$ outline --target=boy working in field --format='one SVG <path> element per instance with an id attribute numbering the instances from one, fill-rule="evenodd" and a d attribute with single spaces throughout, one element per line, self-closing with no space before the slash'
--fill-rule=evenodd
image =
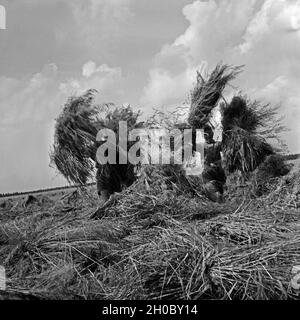
<path id="1" fill-rule="evenodd" d="M 204 127 L 204 134 L 206 143 L 204 151 L 205 155 L 204 164 L 204 172 L 203 170 L 202 175 L 204 186 L 204 190 L 207 197 L 213 201 L 222 202 L 223 198 L 224 186 L 226 182 L 226 177 L 225 172 L 222 166 L 221 147 L 221 142 L 216 142 L 213 138 L 213 129 L 209 126 Z"/>
<path id="2" fill-rule="evenodd" d="M 221 162 L 221 150 L 220 143 L 216 143 L 213 138 L 213 132 L 210 126 L 205 126 L 204 131 L 206 144 L 205 149 L 205 165 L 202 175 L 204 186 L 204 190 L 208 198 L 214 201 L 222 201 L 223 187 L 226 181 L 226 177 Z M 134 165 L 129 163 L 125 164 L 119 164 L 119 153 L 117 150 L 116 157 L 116 164 L 107 163 L 102 165 L 96 162 L 97 170 L 96 178 L 97 184 L 97 192 L 103 205 L 110 197 L 110 196 L 116 192 L 121 192 L 123 187 L 128 187 L 135 181 Z M 100 143 L 100 144 L 106 141 L 104 138 Z"/>
<path id="3" fill-rule="evenodd" d="M 100 164 L 97 160 L 96 162 L 97 174 L 96 172 L 97 192 L 103 205 L 115 192 L 121 192 L 124 187 L 128 187 L 135 181 L 134 167 L 131 163 L 123 164 L 119 164 L 119 147 L 117 144 L 116 149 L 116 163 L 112 164 L 108 162 L 105 164 Z M 97 145 L 97 147 L 103 143 L 107 141 L 104 137 Z"/>
<path id="4" fill-rule="evenodd" d="M 97 186 L 97 192 L 100 198 L 102 203 L 105 203 L 110 197 L 110 196 L 116 192 L 121 192 L 123 187 L 128 187 L 134 182 L 135 178 L 134 172 L 134 168 L 132 164 L 112 164 L 106 163 L 108 164 L 101 165 L 97 164 L 97 172 L 96 176 Z"/>

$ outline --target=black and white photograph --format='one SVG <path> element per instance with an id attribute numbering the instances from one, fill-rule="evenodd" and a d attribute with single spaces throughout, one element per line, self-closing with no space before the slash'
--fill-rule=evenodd
<path id="1" fill-rule="evenodd" d="M 0 306 L 7 301 L 57 301 L 98 302 L 97 319 L 116 316 L 127 318 L 162 315 L 201 316 L 201 303 L 220 300 L 249 301 L 300 300 L 300 0 L 0 0 Z M 156 305 L 137 305 L 137 301 L 156 301 Z"/>

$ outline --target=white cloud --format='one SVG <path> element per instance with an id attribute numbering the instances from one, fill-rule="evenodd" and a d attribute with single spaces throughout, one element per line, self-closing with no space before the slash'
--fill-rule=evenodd
<path id="1" fill-rule="evenodd" d="M 86 63 L 83 66 L 82 71 L 82 75 L 87 78 L 89 78 L 94 72 L 95 74 L 95 72 L 97 68 L 96 63 L 92 61 L 90 61 Z"/>
<path id="2" fill-rule="evenodd" d="M 282 114 L 284 116 L 286 125 L 290 131 L 284 134 L 284 137 L 288 142 L 290 149 L 296 152 L 300 152 L 300 128 L 299 124 L 300 116 L 300 93 L 298 85 L 298 81 L 289 77 L 284 76 L 280 76 L 260 90 L 253 89 L 253 95 L 265 102 L 270 103 L 281 106 Z"/>
<path id="3" fill-rule="evenodd" d="M 281 112 L 286 115 L 286 125 L 290 127 L 292 131 L 289 136 L 292 151 L 300 151 L 299 135 L 299 131 L 296 126 L 300 119 L 299 106 L 299 95 L 296 87 L 300 77 L 300 0 L 258 0 L 246 1 L 224 0 L 211 0 L 209 1 L 195 1 L 191 4 L 184 7 L 183 14 L 190 24 L 184 33 L 176 38 L 172 44 L 166 44 L 155 57 L 153 67 L 149 74 L 149 82 L 145 87 L 141 102 L 147 105 L 172 105 L 181 102 L 187 95 L 196 76 L 194 72 L 203 61 L 207 61 L 209 68 L 213 67 L 220 61 L 231 64 L 240 65 L 245 64 L 245 70 L 234 83 L 247 93 L 254 97 L 259 97 L 276 104 L 282 102 Z"/>
<path id="4" fill-rule="evenodd" d="M 122 77 L 122 73 L 120 68 L 113 68 L 105 64 L 98 66 L 91 61 L 84 64 L 82 70 L 82 75 L 76 78 L 72 78 L 61 80 L 57 66 L 54 64 L 48 64 L 43 67 L 41 72 L 35 74 L 28 78 L 18 80 L 13 78 L 4 77 L 0 77 L 0 110 L 2 115 L 0 122 L 0 126 L 15 126 L 25 121 L 36 122 L 46 122 L 55 117 L 61 105 L 69 95 L 75 94 L 79 94 L 91 88 L 99 90 L 103 96 L 111 96 Z"/>
<path id="5" fill-rule="evenodd" d="M 115 79 L 121 78 L 122 75 L 121 68 L 112 68 L 107 65 L 108 64 L 103 64 L 98 67 L 97 66 L 95 62 L 91 61 L 89 61 L 83 65 L 82 72 L 82 74 L 85 78 L 89 78 L 94 77 L 101 78 L 102 81 L 100 81 L 101 83 L 106 82 L 110 82 L 110 83 Z"/>
<path id="6" fill-rule="evenodd" d="M 51 110 L 56 103 L 59 103 L 59 92 L 57 92 L 57 81 L 56 77 L 57 67 L 54 65 L 48 65 L 44 67 L 42 71 L 33 75 L 29 78 L 25 78 L 21 80 L 11 78 L 3 77 L 0 78 L 1 86 L 6 89 L 0 92 L 0 108 L 2 116 L 0 122 L 1 126 L 16 126 L 25 121 L 31 120 L 32 122 L 44 120 L 44 116 L 48 117 Z"/>
<path id="7" fill-rule="evenodd" d="M 82 70 L 82 77 L 75 79 L 69 79 L 66 81 L 61 83 L 59 87 L 61 91 L 67 94 L 81 93 L 91 88 L 94 88 L 98 90 L 103 94 L 110 92 L 110 90 L 117 91 L 115 88 L 118 87 L 119 83 L 122 78 L 122 73 L 121 68 L 116 67 L 116 68 L 109 67 L 106 63 L 99 66 L 97 66 L 95 62 L 89 61 L 83 65 Z"/>
<path id="8" fill-rule="evenodd" d="M 151 105 L 151 99 L 155 100 L 156 104 L 160 103 L 165 104 L 175 100 L 173 99 L 180 94 L 182 101 L 186 97 L 193 83 L 196 79 L 196 70 L 207 61 L 210 67 L 224 58 L 224 56 L 232 54 L 234 47 L 240 43 L 243 34 L 253 12 L 255 1 L 219 1 L 218 3 L 214 1 L 196 1 L 183 8 L 183 14 L 190 24 L 184 33 L 176 38 L 172 44 L 165 45 L 155 58 L 155 67 L 149 72 L 150 77 L 148 85 L 144 89 L 144 93 L 141 102 L 147 105 Z M 169 75 L 168 83 L 168 87 L 173 89 L 173 91 L 169 90 L 169 96 L 165 90 L 166 76 L 162 77 L 156 75 Z M 155 94 L 153 96 L 153 88 L 157 88 Z"/>
<path id="9" fill-rule="evenodd" d="M 143 105 L 150 107 L 161 107 L 165 105 L 170 105 L 175 106 L 184 102 L 184 99 L 187 98 L 187 93 L 190 88 L 191 84 L 193 83 L 195 70 L 187 70 L 175 76 L 171 75 L 168 71 L 161 69 L 154 69 L 150 71 L 150 83 L 145 91 L 143 98 Z"/>

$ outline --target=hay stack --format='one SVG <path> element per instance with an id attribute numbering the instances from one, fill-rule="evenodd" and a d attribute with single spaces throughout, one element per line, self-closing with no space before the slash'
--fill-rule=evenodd
<path id="1" fill-rule="evenodd" d="M 274 149 L 268 141 L 269 138 L 275 138 L 282 128 L 280 124 L 280 119 L 276 119 L 276 109 L 272 108 L 267 105 L 262 105 L 257 102 L 252 103 L 245 97 L 237 96 L 232 99 L 231 104 L 222 104 L 222 125 L 223 129 L 222 148 L 225 160 L 225 165 L 227 172 L 231 173 L 238 170 L 243 174 L 254 171 L 266 158 L 266 157 L 275 153 Z"/>
<path id="2" fill-rule="evenodd" d="M 208 77 L 205 79 L 198 71 L 196 85 L 191 94 L 191 104 L 190 111 L 188 119 L 189 124 L 194 128 L 203 128 L 208 122 L 212 111 L 222 96 L 223 91 L 228 83 L 234 79 L 241 71 L 241 66 L 235 67 L 224 65 L 218 64 Z"/>
<path id="3" fill-rule="evenodd" d="M 91 89 L 84 94 L 78 97 L 70 97 L 64 107 L 63 111 L 56 120 L 54 145 L 50 155 L 51 162 L 68 181 L 78 184 L 85 184 L 90 179 L 94 177 L 95 161 L 96 152 L 98 145 L 96 141 L 96 136 L 99 130 L 103 128 L 107 128 L 117 132 L 119 121 L 127 121 L 129 131 L 132 127 L 142 126 L 137 122 L 140 112 L 134 113 L 130 106 L 123 108 L 115 108 L 112 104 L 108 104 L 100 106 L 94 103 L 94 97 L 97 91 Z"/>
<path id="4" fill-rule="evenodd" d="M 84 95 L 77 97 L 70 97 L 64 107 L 63 111 L 56 120 L 55 131 L 55 138 L 53 148 L 50 155 L 51 161 L 62 175 L 70 182 L 85 184 L 90 177 L 93 170 L 93 163 L 90 156 L 95 153 L 95 146 L 97 130 L 96 127 L 96 117 L 99 111 L 98 106 L 93 103 L 95 92 L 95 90 L 88 90 Z"/>
<path id="5" fill-rule="evenodd" d="M 252 171 L 263 162 L 268 155 L 274 154 L 274 148 L 269 144 L 268 139 L 278 139 L 278 135 L 284 129 L 281 123 L 281 119 L 277 117 L 277 108 L 270 107 L 269 105 L 261 105 L 258 101 L 251 102 L 246 97 L 238 96 L 233 98 L 229 105 L 225 100 L 221 105 L 223 134 L 222 139 L 222 149 L 225 160 L 225 166 L 228 174 L 239 170 L 244 174 Z M 222 97 L 222 94 L 225 88 L 241 71 L 241 66 L 236 67 L 218 64 L 206 79 L 198 72 L 196 85 L 191 95 L 191 105 L 188 120 L 191 127 L 195 129 L 204 129 L 211 127 L 210 120 L 212 112 Z"/>

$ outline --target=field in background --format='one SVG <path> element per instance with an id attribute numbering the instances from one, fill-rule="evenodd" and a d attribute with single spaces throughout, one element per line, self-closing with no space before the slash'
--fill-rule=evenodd
<path id="1" fill-rule="evenodd" d="M 65 190 L 75 189 L 79 187 L 75 185 L 68 185 L 66 186 L 58 187 L 43 189 L 29 191 L 23 192 L 2 193 L 0 195 L 0 199 L 8 198 L 13 197 L 23 197 L 27 195 L 32 194 L 39 195 L 45 193 L 53 193 Z M 84 185 L 87 187 L 95 185 L 95 183 L 91 183 Z"/>

